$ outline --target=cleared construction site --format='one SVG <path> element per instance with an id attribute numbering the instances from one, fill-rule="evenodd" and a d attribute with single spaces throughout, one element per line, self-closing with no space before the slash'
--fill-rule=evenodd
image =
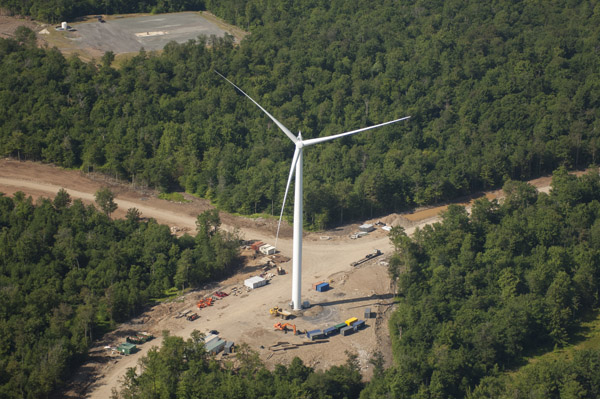
<path id="1" fill-rule="evenodd" d="M 285 248 L 292 243 L 284 240 L 282 253 L 268 254 L 255 245 L 259 240 L 244 242 L 240 249 L 245 265 L 240 273 L 216 285 L 203 288 L 154 307 L 137 319 L 123 325 L 115 332 L 107 335 L 92 351 L 111 360 L 97 371 L 102 378 L 95 387 L 90 387 L 90 397 L 104 397 L 128 368 L 134 366 L 150 347 L 160 345 L 162 331 L 187 338 L 195 329 L 205 334 L 205 349 L 219 359 L 226 359 L 234 353 L 238 345 L 245 344 L 257 352 L 268 367 L 273 368 L 277 364 L 289 364 L 296 355 L 308 365 L 317 369 L 324 369 L 346 361 L 348 352 L 357 354 L 364 376 L 369 379 L 371 372 L 369 361 L 376 351 L 385 353 L 390 344 L 386 321 L 394 306 L 384 253 L 380 250 L 366 250 L 363 258 L 336 256 L 336 249 L 343 251 L 344 244 L 351 241 L 348 235 L 325 239 L 309 236 L 307 241 L 303 297 L 306 307 L 298 312 L 290 308 L 291 275 L 285 270 L 292 265 Z M 150 343 L 140 344 L 132 354 L 111 350 L 123 343 L 125 335 L 142 329 L 158 337 Z M 379 244 L 388 241 L 386 232 L 380 230 L 358 240 L 368 249 L 374 241 Z M 332 263 L 332 255 L 338 262 Z"/>

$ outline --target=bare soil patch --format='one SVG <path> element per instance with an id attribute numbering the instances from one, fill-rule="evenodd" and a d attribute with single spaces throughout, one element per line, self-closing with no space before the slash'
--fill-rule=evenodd
<path id="1" fill-rule="evenodd" d="M 0 15 L 0 38 L 14 38 L 14 33 L 16 29 L 20 26 L 25 26 L 32 30 L 37 32 L 44 25 L 34 21 L 30 19 L 17 16 Z"/>

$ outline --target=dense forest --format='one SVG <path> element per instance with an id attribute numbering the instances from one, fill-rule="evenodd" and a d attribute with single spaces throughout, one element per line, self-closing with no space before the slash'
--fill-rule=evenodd
<path id="1" fill-rule="evenodd" d="M 269 372 L 246 347 L 229 363 L 219 364 L 206 357 L 196 335 L 187 341 L 171 336 L 144 360 L 142 374 L 127 374 L 122 397 L 379 397 L 452 398 L 547 397 L 597 398 L 600 351 L 581 351 L 568 362 L 535 364 L 517 377 L 507 376 L 533 350 L 560 347 L 576 332 L 582 318 L 598 307 L 600 272 L 600 180 L 597 171 L 577 178 L 565 171 L 596 164 L 599 145 L 600 57 L 600 6 L 594 1 L 519 2 L 435 1 L 286 1 L 268 0 L 146 1 L 0 0 L 0 7 L 52 22 L 83 14 L 141 11 L 153 12 L 206 9 L 251 32 L 237 47 L 231 38 L 202 37 L 184 44 L 170 43 L 161 53 L 141 53 L 114 69 L 112 52 L 91 63 L 64 56 L 55 48 L 37 48 L 34 33 L 21 28 L 13 39 L 0 39 L 0 155 L 103 173 L 163 191 L 182 190 L 210 199 L 221 209 L 245 213 L 274 212 L 281 203 L 293 145 L 261 112 L 214 73 L 216 69 L 239 85 L 287 126 L 307 138 L 333 134 L 411 114 L 410 122 L 310 148 L 305 154 L 305 218 L 314 228 L 453 198 L 503 184 L 507 197 L 502 203 L 480 199 L 469 214 L 462 207 L 450 207 L 442 222 L 418 231 L 412 239 L 396 228 L 391 234 L 397 249 L 389 270 L 398 283 L 398 309 L 390 320 L 395 365 L 384 372 L 378 364 L 373 381 L 363 385 L 351 355 L 347 364 L 317 373 L 298 360 Z M 198 236 L 172 237 L 167 227 L 142 219 L 133 208 L 125 220 L 110 220 L 110 203 L 100 212 L 59 192 L 54 200 L 33 201 L 21 194 L 0 198 L 0 397 L 45 397 L 84 356 L 91 340 L 173 286 L 195 285 L 231 273 L 237 264 L 235 243 L 220 232 L 216 211 L 198 216 Z M 540 194 L 519 180 L 555 171 L 551 194 Z"/>
<path id="2" fill-rule="evenodd" d="M 141 0 L 137 1 L 119 0 L 0 0 L 0 9 L 4 9 L 14 14 L 30 16 L 35 19 L 46 22 L 56 23 L 67 20 L 73 20 L 78 17 L 94 14 L 152 13 L 162 13 L 184 11 L 197 11 L 204 10 L 204 0 Z"/>
<path id="3" fill-rule="evenodd" d="M 235 357 L 220 364 L 205 358 L 201 347 L 193 350 L 196 341 L 175 338 L 142 360 L 142 373 L 130 369 L 121 390 L 121 398 L 361 398 L 468 398 L 473 399 L 524 398 L 596 398 L 600 396 L 600 348 L 577 351 L 566 361 L 540 361 L 515 372 L 530 353 L 561 347 L 577 332 L 582 318 L 589 315 L 596 317 L 600 298 L 600 175 L 595 171 L 578 178 L 559 168 L 554 175 L 550 194 L 540 193 L 526 183 L 510 181 L 503 186 L 507 196 L 501 204 L 482 198 L 475 203 L 469 216 L 464 207 L 450 206 L 440 222 L 419 230 L 410 239 L 399 226 L 391 232 L 396 251 L 390 263 L 390 272 L 398 282 L 398 306 L 389 322 L 393 341 L 394 367 L 383 371 L 380 355 L 373 354 L 374 375 L 369 383 L 363 384 L 351 354 L 345 365 L 318 372 L 306 367 L 297 358 L 288 366 L 278 366 L 272 371 L 266 370 L 256 354 L 244 346 Z M 199 357 L 190 362 L 189 350 Z"/>
<path id="4" fill-rule="evenodd" d="M 523 368 L 520 373 L 515 375 L 505 374 L 485 378 L 479 386 L 467 398 L 472 399 L 497 399 L 522 398 L 567 399 L 596 398 L 600 397 L 600 349 L 575 351 L 572 359 L 543 360 Z"/>
<path id="5" fill-rule="evenodd" d="M 536 349 L 560 347 L 576 332 L 582 317 L 597 309 L 600 299 L 600 177 L 597 171 L 578 178 L 560 169 L 553 175 L 551 194 L 539 193 L 527 183 L 508 181 L 504 187 L 506 198 L 502 204 L 482 198 L 476 201 L 469 216 L 464 207 L 450 206 L 442 222 L 427 226 L 409 238 L 398 227 L 392 236 L 398 252 L 390 263 L 390 272 L 398 278 L 399 305 L 390 322 L 396 366 L 387 371 L 384 378 L 370 385 L 363 397 L 380 398 L 382 392 L 392 391 L 392 397 L 464 398 L 481 380 L 517 366 L 522 359 Z M 583 388 L 578 398 L 595 398 L 600 388 L 597 377 L 584 376 L 575 378 Z M 498 398 L 505 391 L 490 383 L 474 397 Z M 600 351 L 592 357 L 574 362 L 598 363 Z M 520 383 L 519 390 L 526 390 L 529 385 Z M 536 373 L 527 376 L 533 381 Z M 540 386 L 550 381 L 539 381 Z M 572 368 L 583 367 L 576 363 Z"/>
<path id="6" fill-rule="evenodd" d="M 553 172 L 558 166 L 581 168 L 597 162 L 600 128 L 598 104 L 600 97 L 600 12 L 594 1 L 522 2 L 434 1 L 424 2 L 368 1 L 348 2 L 206 1 L 206 8 L 251 32 L 237 47 L 230 38 L 203 38 L 183 44 L 170 43 L 161 54 L 141 53 L 115 70 L 111 65 L 114 54 L 108 53 L 96 64 L 63 57 L 56 49 L 38 49 L 25 39 L 0 41 L 0 154 L 102 172 L 167 191 L 180 189 L 210 199 L 224 211 L 274 213 L 281 203 L 293 145 L 258 109 L 212 72 L 216 69 L 239 85 L 293 131 L 301 130 L 305 138 L 338 133 L 411 114 L 409 122 L 310 148 L 305 155 L 305 215 L 308 224 L 318 228 L 379 213 L 451 199 L 478 190 L 501 186 L 508 178 L 518 180 Z"/>
<path id="7" fill-rule="evenodd" d="M 219 230 L 220 220 L 215 210 L 198 215 L 196 237 L 185 235 L 179 238 L 172 235 L 168 226 L 158 224 L 153 220 L 142 220 L 138 211 L 134 208 L 128 210 L 126 219 L 112 221 L 107 215 L 112 207 L 104 207 L 102 212 L 77 200 L 73 201 L 63 189 L 53 200 L 42 199 L 34 203 L 30 197 L 17 193 L 12 197 L 0 196 L 0 398 L 43 398 L 74 369 L 85 356 L 90 343 L 117 322 L 127 320 L 138 312 L 153 298 L 163 297 L 166 290 L 174 286 L 198 285 L 231 274 L 238 265 L 238 240 Z"/>

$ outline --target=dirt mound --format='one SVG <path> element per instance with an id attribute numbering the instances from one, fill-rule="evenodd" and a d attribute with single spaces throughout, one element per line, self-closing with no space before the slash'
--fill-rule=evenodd
<path id="1" fill-rule="evenodd" d="M 382 222 L 391 227 L 400 226 L 404 228 L 412 227 L 415 223 L 407 218 L 399 214 L 395 213 L 384 217 L 379 220 Z"/>

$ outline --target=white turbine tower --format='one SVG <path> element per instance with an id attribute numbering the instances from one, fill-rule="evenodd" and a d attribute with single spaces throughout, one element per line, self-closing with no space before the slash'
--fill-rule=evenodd
<path id="1" fill-rule="evenodd" d="M 293 247 L 292 260 L 293 264 L 292 289 L 292 306 L 294 310 L 299 310 L 302 308 L 301 301 L 301 277 L 302 255 L 303 211 L 303 159 L 302 155 L 304 147 L 328 141 L 362 132 L 409 119 L 410 116 L 347 132 L 330 136 L 311 139 L 303 140 L 300 131 L 297 137 L 292 134 L 289 130 L 246 93 L 224 76 L 215 71 L 220 76 L 233 86 L 248 98 L 266 114 L 290 139 L 294 143 L 296 148 L 293 157 L 288 178 L 278 225 L 275 247 L 277 246 L 278 235 L 284 208 L 292 177 L 295 170 L 295 192 L 294 209 L 293 232 Z"/>

